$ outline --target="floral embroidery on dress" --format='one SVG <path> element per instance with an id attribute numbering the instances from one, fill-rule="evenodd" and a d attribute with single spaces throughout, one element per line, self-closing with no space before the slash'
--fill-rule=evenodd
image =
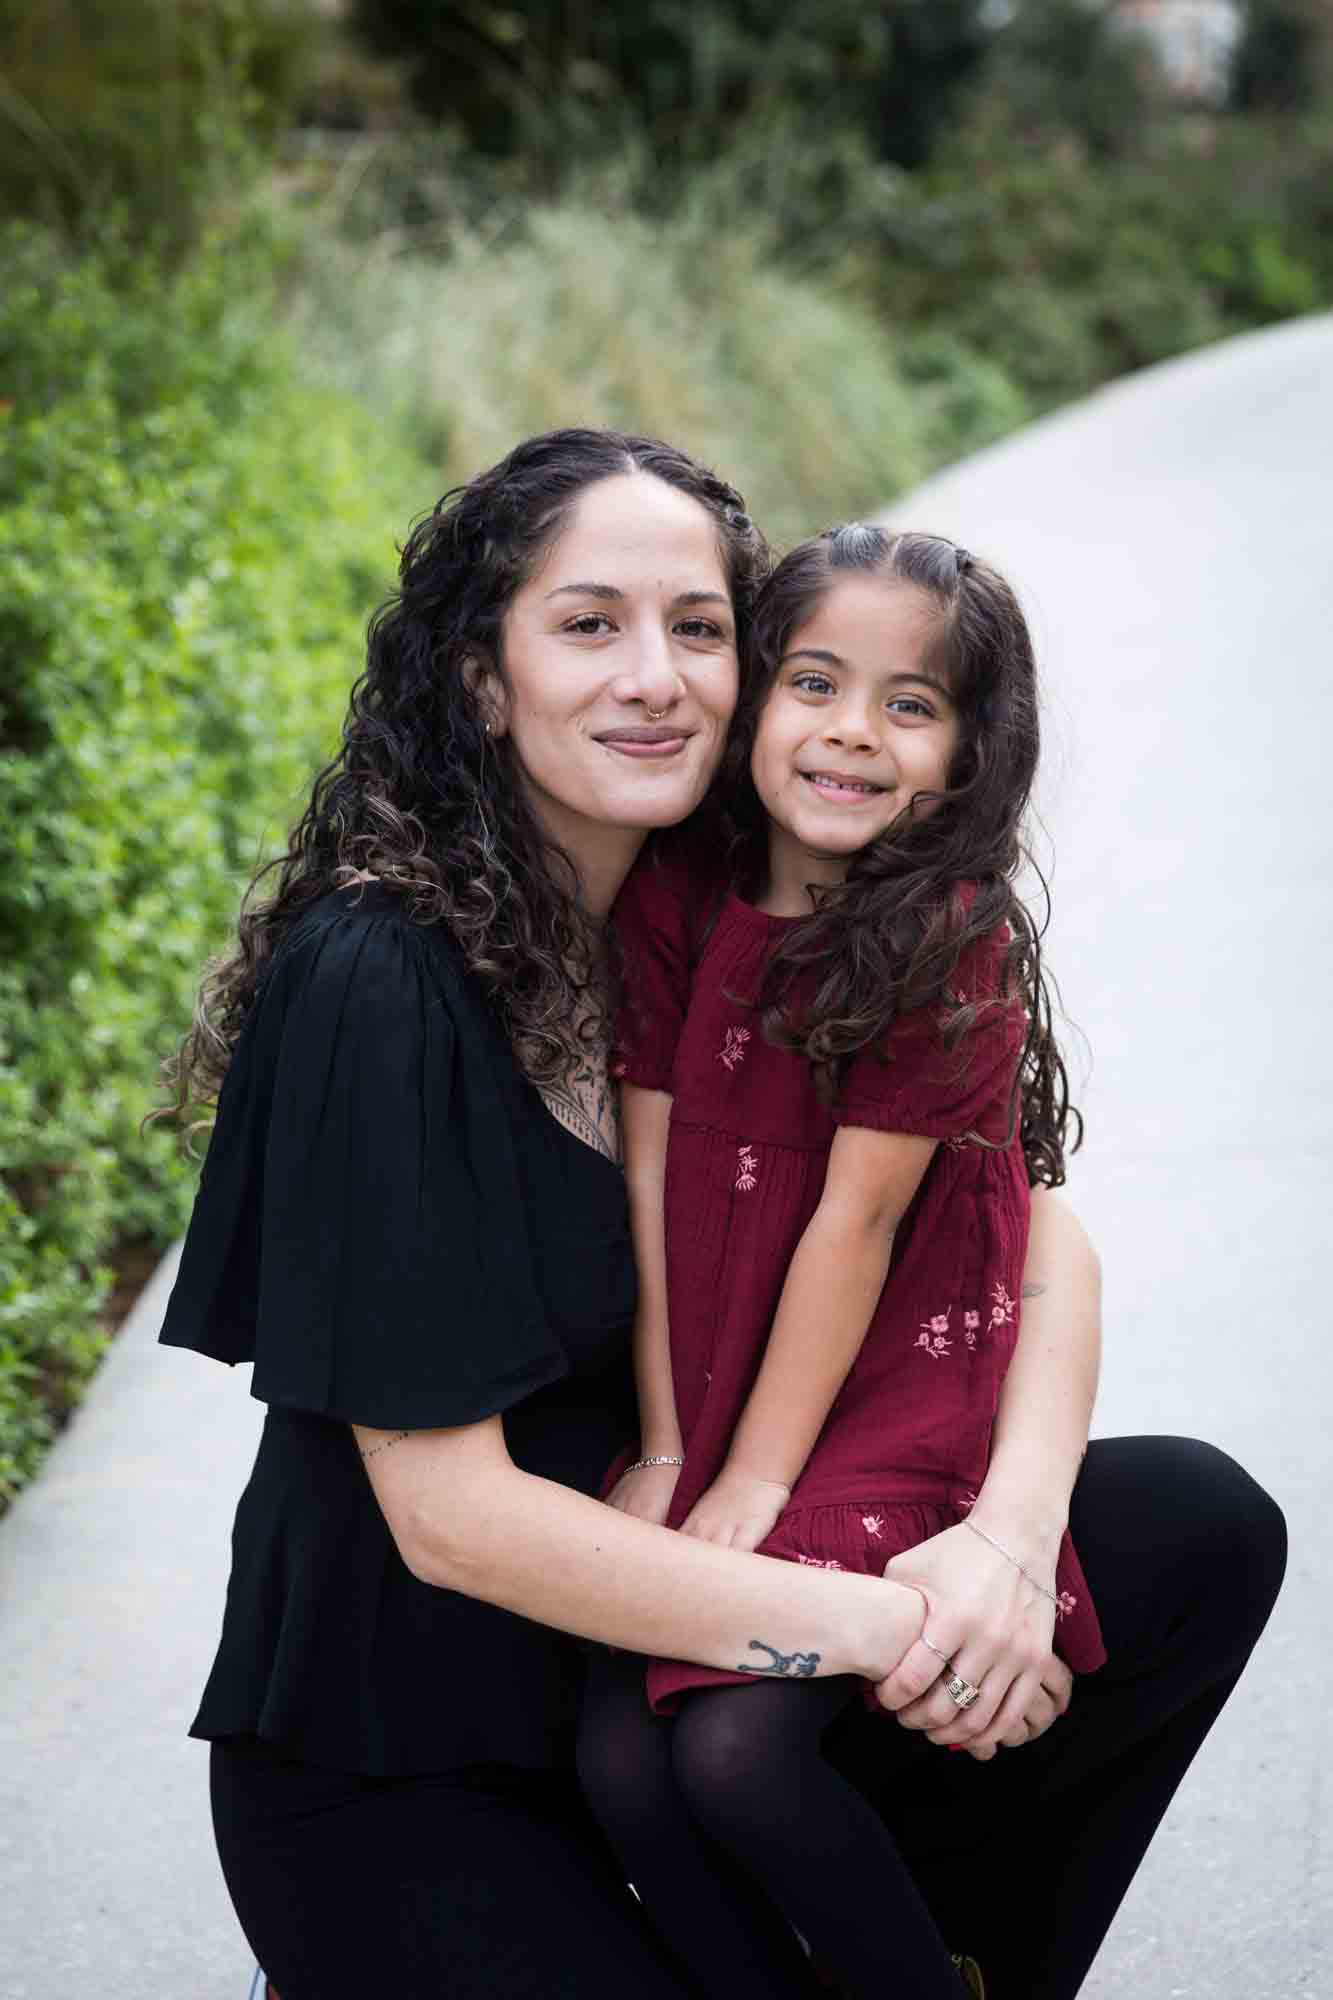
<path id="1" fill-rule="evenodd" d="M 1078 1601 L 1077 1596 L 1067 1591 L 1061 1591 L 1057 1598 L 1057 1616 L 1063 1617 L 1069 1614 L 1076 1608 Z"/>
<path id="2" fill-rule="evenodd" d="M 1014 1322 L 1015 1314 L 1015 1300 L 1010 1296 L 1002 1283 L 997 1282 L 994 1287 L 994 1303 L 991 1310 L 990 1325 L 994 1327 Z"/>
<path id="3" fill-rule="evenodd" d="M 798 1551 L 796 1559 L 799 1565 L 818 1567 L 822 1569 L 840 1571 L 844 1566 L 836 1559 L 822 1560 Z"/>
<path id="4" fill-rule="evenodd" d="M 751 1037 L 750 1030 L 742 1027 L 728 1027 L 725 1033 L 723 1048 L 718 1052 L 718 1059 L 729 1071 L 733 1071 L 744 1059 L 746 1045 Z"/>
<path id="5" fill-rule="evenodd" d="M 868 1536 L 874 1539 L 881 1538 L 884 1526 L 884 1520 L 882 1516 L 873 1514 L 861 1516 L 862 1526 Z"/>
<path id="6" fill-rule="evenodd" d="M 939 1359 L 951 1350 L 952 1340 L 944 1337 L 950 1333 L 950 1308 L 943 1313 L 933 1315 L 929 1321 L 921 1323 L 922 1330 L 914 1346 L 923 1349 L 932 1359 Z"/>
<path id="7" fill-rule="evenodd" d="M 980 1312 L 973 1310 L 966 1310 L 963 1317 L 965 1343 L 969 1349 L 975 1349 L 977 1342 L 977 1332 L 980 1326 Z"/>
<path id="8" fill-rule="evenodd" d="M 752 1191 L 757 1184 L 757 1155 L 752 1147 L 745 1145 L 738 1147 L 738 1168 L 735 1184 L 736 1191 L 747 1192 Z"/>

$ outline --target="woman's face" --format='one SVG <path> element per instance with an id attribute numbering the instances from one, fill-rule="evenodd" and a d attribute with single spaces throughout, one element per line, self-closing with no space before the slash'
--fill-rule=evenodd
<path id="1" fill-rule="evenodd" d="M 736 627 L 714 519 L 698 502 L 649 474 L 635 473 L 604 478 L 581 493 L 544 561 L 513 599 L 502 626 L 502 674 L 484 679 L 481 697 L 494 734 L 508 735 L 542 825 L 578 860 L 613 830 L 635 835 L 682 820 L 699 803 L 716 768 L 737 694 Z"/>

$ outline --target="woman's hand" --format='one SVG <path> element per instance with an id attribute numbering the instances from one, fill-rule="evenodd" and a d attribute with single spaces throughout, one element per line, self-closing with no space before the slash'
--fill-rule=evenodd
<path id="1" fill-rule="evenodd" d="M 659 1465 L 628 1469 L 606 1497 L 606 1504 L 635 1518 L 659 1526 L 665 1525 L 681 1467 L 672 1465 Z"/>
<path id="2" fill-rule="evenodd" d="M 758 1478 L 736 1469 L 726 1467 L 699 1498 L 680 1529 L 687 1536 L 740 1550 L 753 1551 L 772 1530 L 790 1498 L 790 1489 L 781 1483 Z"/>
<path id="3" fill-rule="evenodd" d="M 1048 1686 L 1055 1607 L 1019 1569 L 961 1523 L 890 1560 L 884 1575 L 893 1581 L 920 1585 L 929 1593 L 933 1608 L 923 1636 L 878 1690 L 880 1702 L 894 1711 L 903 1727 L 924 1731 L 933 1743 L 962 1746 L 989 1757 L 998 1743 L 1026 1741 L 1053 1721 L 1052 1703 L 1068 1704 L 1062 1669 Z M 979 1699 L 961 1711 L 944 1689 L 950 1670 L 980 1690 Z M 1054 1572 L 1055 1550 L 1021 1551 L 1036 1573 Z"/>

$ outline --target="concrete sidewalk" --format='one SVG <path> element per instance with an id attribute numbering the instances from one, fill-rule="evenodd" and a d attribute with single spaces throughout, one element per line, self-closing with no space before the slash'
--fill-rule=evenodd
<path id="1" fill-rule="evenodd" d="M 1333 1087 L 1325 1054 L 1329 986 L 1328 600 L 1333 571 L 1333 319 L 1245 339 L 1133 379 L 959 467 L 895 510 L 897 520 L 954 534 L 1009 569 L 1032 607 L 1050 691 L 1049 763 L 1042 803 L 1058 857 L 1051 959 L 1097 1063 L 1084 1097 L 1091 1133 L 1071 1188 L 1106 1258 L 1108 1353 L 1097 1431 L 1178 1430 L 1212 1438 L 1246 1463 L 1286 1506 L 1294 1540 L 1289 1584 L 1270 1635 L 1180 1796 L 1085 1991 L 1100 2000 L 1326 2000 L 1333 1987 L 1327 1933 L 1333 1888 L 1327 1788 L 1333 1585 L 1327 1490 L 1330 1371 L 1319 1243 L 1326 1242 Z M 249 1966 L 211 1852 L 203 1749 L 184 1736 L 218 1634 L 231 1514 L 260 1426 L 244 1373 L 153 1347 L 170 1268 L 149 1286 L 75 1421 L 0 1532 L 0 1995 L 5 2000 L 243 2000 Z"/>
<path id="2" fill-rule="evenodd" d="M 1333 1552 L 1328 1491 L 1332 1375 L 1323 1282 L 1333 1180 L 1333 1069 L 1329 1063 L 1330 949 L 1333 507 L 1333 316 L 1247 337 L 1124 381 L 948 472 L 892 509 L 893 524 L 941 531 L 995 560 L 1018 586 L 1031 616 L 1045 679 L 1047 719 L 1040 803 L 1054 864 L 1049 960 L 1092 1056 L 1077 1094 L 1088 1115 L 1088 1145 L 1072 1164 L 1070 1194 L 1097 1240 L 1106 1268 L 1106 1359 L 1094 1433 L 1175 1432 L 1208 1437 L 1242 1461 L 1285 1506 L 1293 1547 L 1286 1588 L 1264 1644 L 1171 1811 L 1085 1989 L 1086 2000 L 1326 2000 L 1333 1993 L 1329 1661 L 1333 1656 Z"/>
<path id="3" fill-rule="evenodd" d="M 0 1530 L 0 1989 L 3 2000 L 244 2000 L 250 1966 L 218 1870 L 207 1814 L 207 1749 L 184 1735 L 217 1639 L 226 1577 L 231 1516 L 257 1441 L 263 1411 L 248 1396 L 248 1373 L 157 1349 L 154 1342 L 175 1268 L 170 1258 L 146 1289 L 106 1359 L 85 1405 Z"/>

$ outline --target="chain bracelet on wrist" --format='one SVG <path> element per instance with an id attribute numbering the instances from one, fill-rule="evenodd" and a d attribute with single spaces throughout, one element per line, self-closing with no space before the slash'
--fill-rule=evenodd
<path id="1" fill-rule="evenodd" d="M 683 1467 L 684 1457 L 676 1455 L 650 1455 L 635 1461 L 626 1468 L 627 1473 L 643 1469 L 658 1467 Z"/>
<path id="2" fill-rule="evenodd" d="M 1016 1568 L 1033 1587 L 1055 1606 L 1058 1615 L 1063 1616 L 1067 1608 L 1057 1593 L 1043 1585 L 1030 1571 L 1023 1562 L 1002 1544 L 969 1518 L 961 1523 L 999 1553 Z"/>

